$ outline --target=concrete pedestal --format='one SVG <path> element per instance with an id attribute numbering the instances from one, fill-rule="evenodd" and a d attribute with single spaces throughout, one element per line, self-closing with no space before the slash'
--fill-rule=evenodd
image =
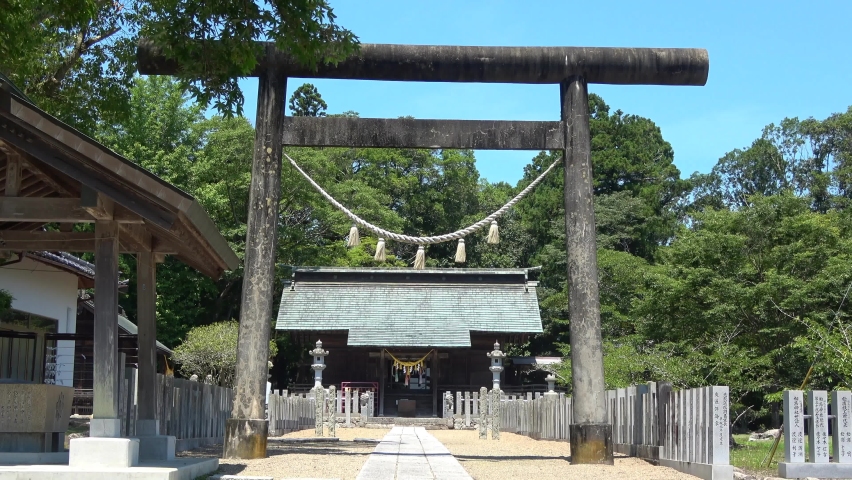
<path id="1" fill-rule="evenodd" d="M 223 454 L 224 458 L 250 459 L 267 458 L 267 450 L 268 422 L 266 419 L 228 419 L 225 426 L 224 449 Z"/>
<path id="2" fill-rule="evenodd" d="M 34 465 L 0 466 L 0 480 L 19 480 L 23 479 L 32 480 L 111 480 L 122 479 L 145 480 L 193 480 L 215 472 L 218 468 L 218 458 L 179 458 L 169 462 L 151 462 L 141 463 L 137 466 L 124 468 L 87 466 L 81 467 L 72 467 L 65 465 Z"/>
<path id="3" fill-rule="evenodd" d="M 614 465 L 612 434 L 612 426 L 609 424 L 575 424 L 570 426 L 570 432 L 571 464 L 605 464 Z"/>
<path id="4" fill-rule="evenodd" d="M 127 438 L 94 438 L 90 437 L 73 439 L 70 441 L 69 456 L 69 467 L 77 467 L 96 468 L 100 467 L 119 468 L 133 467 L 139 465 L 139 440 Z"/>
<path id="5" fill-rule="evenodd" d="M 175 459 L 176 443 L 176 437 L 172 436 L 158 435 L 152 435 L 148 436 L 141 436 L 135 437 L 139 442 L 139 462 L 162 461 L 170 461 Z"/>
<path id="6" fill-rule="evenodd" d="M 784 478 L 803 478 L 812 477 L 830 479 L 845 479 L 852 478 L 852 464 L 830 463 L 795 463 L 779 462 L 778 467 L 779 477 Z"/>
<path id="7" fill-rule="evenodd" d="M 121 437 L 121 420 L 116 418 L 93 418 L 90 422 L 90 437 L 116 438 Z"/>

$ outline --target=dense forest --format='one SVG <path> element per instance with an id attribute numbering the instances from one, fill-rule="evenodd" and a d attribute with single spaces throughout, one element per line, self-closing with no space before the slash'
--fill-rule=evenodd
<path id="1" fill-rule="evenodd" d="M 590 103 L 601 305 L 607 385 L 613 387 L 651 380 L 669 381 L 680 387 L 719 384 L 731 386 L 733 417 L 756 426 L 776 424 L 781 389 L 798 387 L 813 364 L 812 387 L 852 386 L 852 332 L 849 288 L 852 283 L 852 108 L 824 119 L 784 119 L 767 127 L 751 145 L 729 151 L 709 172 L 684 176 L 673 163 L 675 152 L 652 120 L 613 109 L 593 94 Z M 203 81 L 134 77 L 133 47 L 137 35 L 193 35 L 200 24 L 171 25 L 170 5 L 188 9 L 193 2 L 138 1 L 139 9 L 118 9 L 113 2 L 75 0 L 46 13 L 17 2 L 20 8 L 0 20 L 0 71 L 49 111 L 198 198 L 239 256 L 243 256 L 254 128 L 239 112 L 241 97 L 233 78 L 254 65 L 240 65 L 241 71 L 213 72 Z M 311 176 L 360 216 L 387 229 L 414 235 L 444 234 L 486 216 L 531 182 L 560 153 L 544 151 L 533 157 L 516 186 L 480 179 L 473 152 L 439 150 L 287 149 Z M 541 267 L 539 295 L 545 333 L 514 349 L 513 354 L 569 356 L 562 166 L 501 220 L 501 244 L 488 246 L 481 235 L 467 239 L 467 267 Z M 276 275 L 280 287 L 296 265 L 374 266 L 375 237 L 365 237 L 362 245 L 348 250 L 343 240 L 351 224 L 326 202 L 287 164 L 283 167 Z M 169 259 L 158 271 L 158 327 L 161 342 L 177 346 L 192 327 L 238 318 L 243 271 L 234 270 L 215 282 Z M 336 26 L 326 2 L 318 2 L 317 23 L 294 49 L 309 59 L 328 43 L 338 57 L 349 52 L 358 39 Z M 304 85 L 288 103 L 291 115 L 331 115 L 336 106 L 327 106 L 314 86 Z M 274 377 L 283 382 L 304 350 L 279 335 Z M 260 37 L 270 21 L 265 12 L 237 12 L 248 20 L 246 29 L 232 32 L 235 42 Z M 431 247 L 426 265 L 453 268 L 454 243 Z M 390 242 L 388 264 L 410 266 L 416 249 Z M 134 284 L 121 302 L 131 319 L 135 316 Z M 237 15 L 214 10 L 231 2 L 210 2 L 199 15 Z M 135 278 L 133 256 L 121 257 L 125 277 Z M 280 22 L 275 33 L 283 36 L 300 27 Z M 187 46 L 174 45 L 182 59 L 198 55 Z M 210 101 L 223 112 L 237 115 L 205 116 Z M 561 380 L 570 386 L 570 368 L 559 369 Z M 239 49 L 219 54 L 242 58 Z"/>

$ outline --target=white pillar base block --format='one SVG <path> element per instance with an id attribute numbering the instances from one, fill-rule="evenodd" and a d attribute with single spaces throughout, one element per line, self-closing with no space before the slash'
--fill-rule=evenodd
<path id="1" fill-rule="evenodd" d="M 139 440 L 127 438 L 90 438 L 75 438 L 70 441 L 69 456 L 69 467 L 106 467 L 125 468 L 139 465 Z"/>
<path id="2" fill-rule="evenodd" d="M 136 436 L 140 437 L 145 436 L 155 436 L 159 435 L 159 421 L 154 419 L 138 419 L 136 422 Z"/>
<path id="3" fill-rule="evenodd" d="M 139 436 L 135 438 L 139 441 L 139 459 L 142 462 L 159 461 L 170 461 L 175 459 L 176 443 L 176 437 L 172 436 L 158 435 L 150 436 Z"/>
<path id="4" fill-rule="evenodd" d="M 103 418 L 93 418 L 90 422 L 90 437 L 115 438 L 121 437 L 121 419 Z"/>
<path id="5" fill-rule="evenodd" d="M 784 478 L 801 478 L 814 477 L 822 479 L 845 479 L 852 478 L 852 464 L 828 463 L 797 463 L 779 462 L 778 467 L 779 477 Z"/>

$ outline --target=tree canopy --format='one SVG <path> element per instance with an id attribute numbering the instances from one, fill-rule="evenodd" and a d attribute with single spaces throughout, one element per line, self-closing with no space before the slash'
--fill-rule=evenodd
<path id="1" fill-rule="evenodd" d="M 253 71 L 260 46 L 256 41 L 271 41 L 297 61 L 308 66 L 339 61 L 358 49 L 358 39 L 352 32 L 337 24 L 334 12 L 326 0 L 266 0 L 258 2 L 171 0 L 63 0 L 59 1 L 7 0 L 0 3 L 0 72 L 8 77 L 39 105 L 63 120 L 89 133 L 100 123 L 119 123 L 127 118 L 136 65 L 136 45 L 140 37 L 149 38 L 168 58 L 180 61 L 182 83 L 191 97 L 204 108 L 211 104 L 226 116 L 242 113 L 243 97 L 236 80 Z"/>

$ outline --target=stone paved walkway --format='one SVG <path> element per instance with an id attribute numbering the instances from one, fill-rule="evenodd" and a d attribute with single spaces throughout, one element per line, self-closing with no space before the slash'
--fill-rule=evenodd
<path id="1" fill-rule="evenodd" d="M 398 427 L 393 428 L 382 440 L 370 456 L 358 475 L 357 480 L 420 480 L 424 479 L 471 480 L 471 478 L 457 460 L 452 456 L 444 445 L 422 427 Z"/>

